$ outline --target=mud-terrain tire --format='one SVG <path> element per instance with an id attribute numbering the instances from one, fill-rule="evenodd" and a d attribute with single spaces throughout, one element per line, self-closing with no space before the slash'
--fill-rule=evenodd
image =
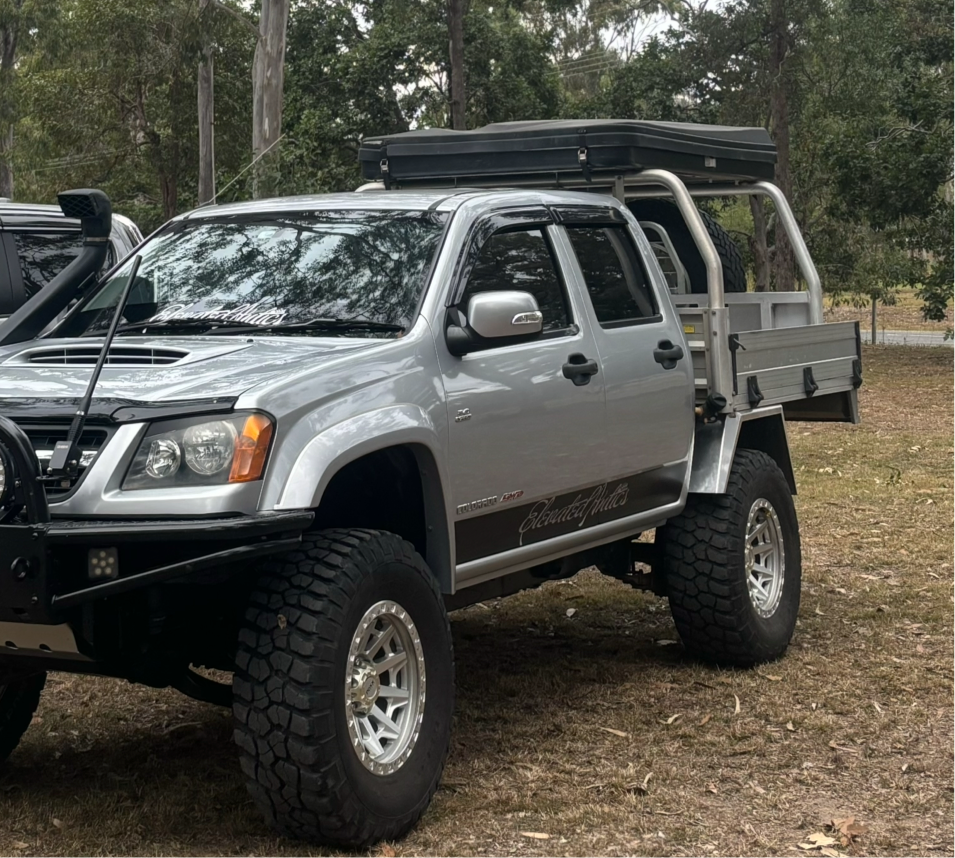
<path id="1" fill-rule="evenodd" d="M 741 448 L 736 452 L 725 495 L 691 495 L 683 514 L 667 522 L 660 534 L 667 592 L 675 624 L 687 651 L 699 659 L 721 664 L 746 667 L 780 658 L 788 647 L 795 627 L 800 600 L 801 556 L 798 525 L 793 500 L 786 478 L 774 460 L 763 452 Z"/>
<path id="2" fill-rule="evenodd" d="M 46 679 L 46 672 L 10 680 L 0 685 L 0 763 L 4 762 L 18 745 L 31 722 L 38 705 Z"/>
<path id="3" fill-rule="evenodd" d="M 686 271 L 691 292 L 695 294 L 707 293 L 707 279 L 705 263 L 676 204 L 665 200 L 647 199 L 633 201 L 627 205 L 638 221 L 650 221 L 660 224 L 667 232 Z M 725 293 L 747 292 L 747 281 L 744 263 L 740 249 L 723 227 L 706 212 L 700 211 L 702 220 L 713 242 L 722 264 Z"/>
<path id="4" fill-rule="evenodd" d="M 418 822 L 437 789 L 449 749 L 454 693 L 453 649 L 446 609 L 434 576 L 414 547 L 394 534 L 353 528 L 306 534 L 301 547 L 267 564 L 252 593 L 239 636 L 233 688 L 234 735 L 250 794 L 270 824 L 283 835 L 337 847 L 363 849 L 380 840 L 400 838 Z M 391 669 L 376 667 L 386 661 L 397 666 Z M 365 742 L 369 729 L 376 739 Z M 396 731 L 394 740 L 384 732 Z"/>

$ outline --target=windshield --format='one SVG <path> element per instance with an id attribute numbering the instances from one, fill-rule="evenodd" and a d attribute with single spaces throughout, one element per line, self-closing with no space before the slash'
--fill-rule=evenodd
<path id="1" fill-rule="evenodd" d="M 154 333 L 253 332 L 256 328 L 327 335 L 394 336 L 410 327 L 448 216 L 433 212 L 339 210 L 288 214 L 248 215 L 181 221 L 172 224 L 140 249 L 141 262 L 118 333 Z M 131 272 L 131 259 L 95 292 L 77 305 L 55 333 L 56 337 L 104 334 Z"/>

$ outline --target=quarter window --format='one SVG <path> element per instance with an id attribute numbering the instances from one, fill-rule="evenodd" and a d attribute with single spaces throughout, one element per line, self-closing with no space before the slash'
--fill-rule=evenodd
<path id="1" fill-rule="evenodd" d="M 626 228 L 621 226 L 569 226 L 567 231 L 579 262 L 596 316 L 602 327 L 615 327 L 638 323 L 658 316 L 658 309 L 644 269 Z"/>
<path id="2" fill-rule="evenodd" d="M 499 232 L 491 236 L 482 247 L 468 279 L 459 307 L 466 313 L 470 297 L 483 292 L 515 290 L 529 292 L 534 296 L 543 315 L 543 333 L 560 331 L 570 327 L 570 318 L 566 299 L 552 255 L 543 232 L 539 229 Z"/>

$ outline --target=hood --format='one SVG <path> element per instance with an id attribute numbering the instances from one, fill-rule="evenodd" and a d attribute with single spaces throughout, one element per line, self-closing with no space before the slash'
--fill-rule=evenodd
<path id="1" fill-rule="evenodd" d="M 239 395 L 256 386 L 279 379 L 297 370 L 317 367 L 320 362 L 379 345 L 383 341 L 335 338 L 223 337 L 191 336 L 187 337 L 123 337 L 115 339 L 95 392 L 95 398 L 153 402 L 211 399 Z M 103 339 L 73 339 L 35 340 L 0 350 L 0 400 L 28 397 L 76 399 L 84 394 Z"/>

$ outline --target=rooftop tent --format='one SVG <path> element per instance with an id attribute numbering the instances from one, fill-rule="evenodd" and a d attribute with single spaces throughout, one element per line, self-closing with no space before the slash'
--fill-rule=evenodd
<path id="1" fill-rule="evenodd" d="M 358 153 L 364 177 L 399 186 L 543 184 L 594 182 L 605 185 L 617 175 L 633 174 L 649 168 L 666 169 L 678 174 L 688 185 L 709 182 L 772 180 L 776 158 L 776 149 L 766 129 L 669 122 L 606 119 L 529 121 L 497 123 L 468 131 L 427 129 L 365 139 Z"/>

